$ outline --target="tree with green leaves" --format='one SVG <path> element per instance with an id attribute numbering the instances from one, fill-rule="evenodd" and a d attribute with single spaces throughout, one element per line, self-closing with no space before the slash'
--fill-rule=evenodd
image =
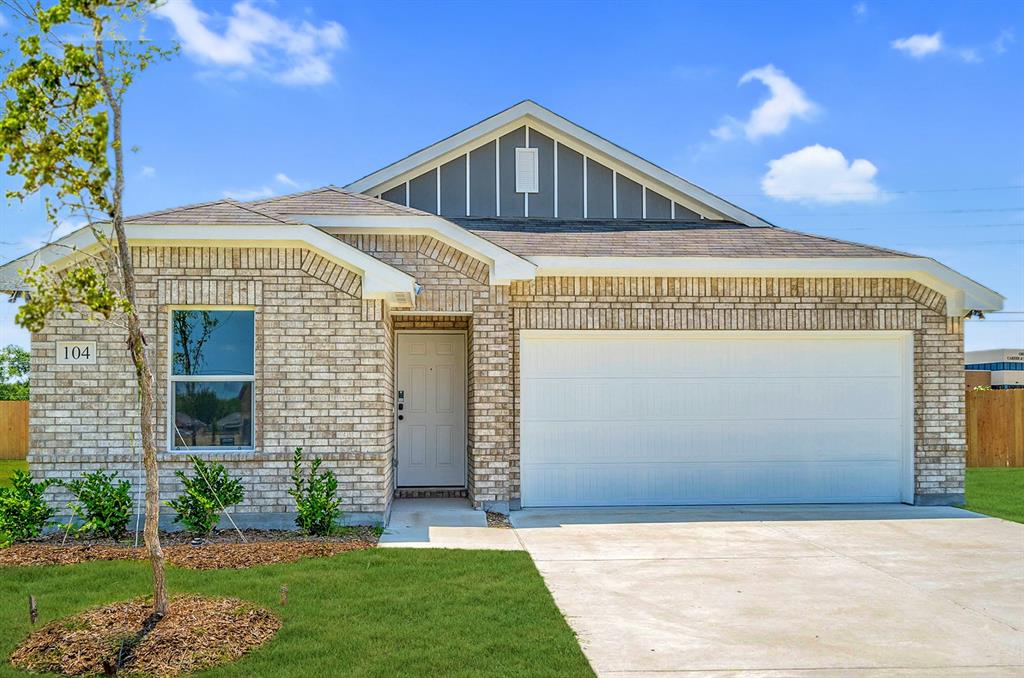
<path id="1" fill-rule="evenodd" d="M 33 332 L 40 332 L 55 314 L 81 313 L 90 318 L 114 322 L 123 328 L 138 387 L 141 443 L 146 480 L 145 542 L 152 570 L 155 620 L 170 611 L 158 527 L 160 505 L 155 436 L 153 372 L 137 304 L 136 280 L 124 222 L 123 204 L 125 187 L 123 120 L 125 96 L 135 77 L 155 61 L 171 54 L 143 40 L 144 18 L 159 0 L 55 0 L 46 7 L 42 0 L 0 0 L 8 15 L 25 26 L 17 39 L 17 53 L 4 69 L 0 92 L 4 105 L 0 120 L 0 156 L 9 175 L 22 178 L 22 187 L 7 192 L 7 198 L 23 200 L 38 193 L 44 196 L 47 217 L 55 230 L 66 219 L 85 219 L 95 238 L 97 246 L 69 252 L 71 265 L 55 271 L 41 265 L 20 272 L 29 289 L 15 322 Z M 137 30 L 137 38 L 126 34 Z"/>
<path id="2" fill-rule="evenodd" d="M 22 347 L 11 344 L 0 350 L 0 401 L 17 400 L 27 400 L 29 396 L 30 353 Z"/>

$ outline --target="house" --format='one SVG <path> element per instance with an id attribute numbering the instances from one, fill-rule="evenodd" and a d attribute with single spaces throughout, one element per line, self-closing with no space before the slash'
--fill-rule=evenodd
<path id="1" fill-rule="evenodd" d="M 965 353 L 965 366 L 968 385 L 983 386 L 989 386 L 994 389 L 1005 389 L 1024 388 L 1024 350 L 1018 349 L 993 349 L 987 350 L 969 351 Z"/>
<path id="2" fill-rule="evenodd" d="M 251 202 L 220 200 L 130 217 L 127 226 L 157 380 L 158 420 L 164 495 L 173 496 L 188 451 L 222 462 L 246 482 L 245 519 L 262 525 L 288 521 L 290 452 L 299 445 L 337 473 L 350 521 L 386 519 L 395 493 L 467 496 L 474 506 L 497 511 L 540 506 L 860 502 L 955 503 L 964 498 L 964 412 L 963 327 L 966 313 L 1000 309 L 1003 297 L 932 259 L 780 228 L 527 100 L 341 188 L 331 187 Z M 119 330 L 65 316 L 32 338 L 31 468 L 38 474 L 65 476 L 93 468 L 118 469 L 135 483 L 141 478 L 134 379 Z M 86 228 L 0 269 L 4 289 L 21 289 L 16 270 L 41 262 L 59 266 L 74 251 L 95 246 Z"/>

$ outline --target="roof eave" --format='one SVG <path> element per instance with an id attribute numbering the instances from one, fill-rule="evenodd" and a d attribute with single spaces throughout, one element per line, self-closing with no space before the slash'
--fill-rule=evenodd
<path id="1" fill-rule="evenodd" d="M 909 278 L 937 291 L 946 298 L 946 314 L 951 317 L 961 317 L 969 311 L 991 312 L 1001 310 L 1005 301 L 1002 295 L 930 258 L 901 256 L 841 257 L 595 257 L 573 256 L 526 256 L 537 268 L 537 276 L 687 276 L 744 277 L 757 276 L 780 277 L 857 277 Z"/>
<path id="2" fill-rule="evenodd" d="M 362 296 L 366 299 L 381 299 L 394 303 L 413 303 L 417 283 L 413 277 L 311 226 L 302 224 L 248 225 L 175 225 L 149 224 L 126 224 L 126 232 L 130 244 L 184 246 L 240 246 L 255 247 L 298 246 L 308 248 L 362 277 Z M 59 240 L 0 267 L 0 289 L 8 292 L 28 290 L 18 273 L 21 269 L 57 265 L 96 250 L 100 247 L 91 227 L 85 227 Z M 99 225 L 100 232 L 109 232 L 109 225 Z"/>
<path id="3" fill-rule="evenodd" d="M 490 269 L 490 281 L 492 285 L 506 285 L 516 280 L 532 280 L 535 276 L 535 266 L 525 259 L 441 217 L 432 215 L 384 216 L 344 216 L 296 214 L 289 217 L 333 233 L 427 234 L 489 265 Z"/>

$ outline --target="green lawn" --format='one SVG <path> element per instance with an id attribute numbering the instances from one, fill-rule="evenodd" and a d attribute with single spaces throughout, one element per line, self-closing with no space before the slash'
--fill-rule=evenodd
<path id="1" fill-rule="evenodd" d="M 0 460 L 0 487 L 10 486 L 9 478 L 13 471 L 18 470 L 28 470 L 27 460 Z"/>
<path id="2" fill-rule="evenodd" d="M 967 468 L 965 495 L 966 501 L 962 508 L 1016 522 L 1024 523 L 1024 468 Z"/>
<path id="3" fill-rule="evenodd" d="M 321 559 L 234 571 L 226 570 L 202 572 L 170 568 L 169 585 L 172 591 L 236 596 L 265 606 L 282 616 L 283 626 L 276 639 L 240 661 L 202 674 L 210 676 L 433 675 L 485 676 L 512 675 L 589 676 L 594 675 L 529 556 L 524 552 L 374 549 Z M 96 562 L 64 567 L 0 568 L 0 676 L 22 676 L 5 659 L 28 630 L 27 595 L 37 597 L 41 623 L 99 604 L 146 593 L 149 567 L 144 563 Z M 288 606 L 278 607 L 279 588 L 285 583 L 289 589 Z"/>

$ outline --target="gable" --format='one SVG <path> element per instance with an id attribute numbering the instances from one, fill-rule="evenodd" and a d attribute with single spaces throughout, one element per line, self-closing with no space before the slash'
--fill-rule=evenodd
<path id="1" fill-rule="evenodd" d="M 528 100 L 349 185 L 347 189 L 446 217 L 513 217 L 587 219 L 698 220 L 730 220 L 750 226 L 769 226 L 766 222 Z M 517 184 L 517 149 L 536 149 L 536 192 L 524 192 Z"/>

